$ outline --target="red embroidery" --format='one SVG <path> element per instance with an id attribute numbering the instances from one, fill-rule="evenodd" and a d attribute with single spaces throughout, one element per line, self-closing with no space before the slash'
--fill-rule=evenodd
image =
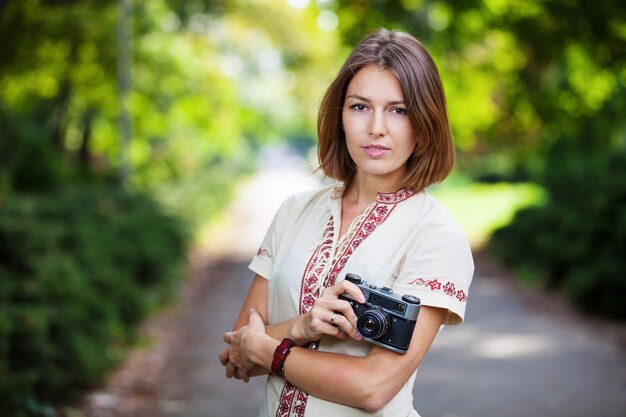
<path id="1" fill-rule="evenodd" d="M 395 193 L 378 193 L 377 204 L 369 214 L 343 252 L 338 258 L 328 276 L 326 287 L 334 285 L 337 277 L 344 267 L 356 248 L 382 224 L 389 216 L 396 204 L 412 196 L 415 192 L 406 188 Z M 330 262 L 334 232 L 334 219 L 331 217 L 328 223 L 321 243 L 312 254 L 307 264 L 303 275 L 300 296 L 300 314 L 304 314 L 311 309 L 315 301 L 321 294 L 321 288 L 317 285 L 323 278 L 321 274 L 329 260 Z M 300 390 L 288 382 L 286 382 L 281 392 L 276 417 L 303 417 L 308 399 L 308 394 Z M 314 350 L 319 348 L 319 343 L 310 343 L 308 348 Z"/>
<path id="2" fill-rule="evenodd" d="M 327 286 L 331 286 L 334 285 L 336 278 L 344 267 L 350 257 L 356 248 L 381 224 L 386 220 L 395 207 L 394 205 L 390 206 L 384 205 L 377 205 L 370 213 L 346 248 L 344 252 L 340 257 L 330 273 Z"/>
<path id="3" fill-rule="evenodd" d="M 275 417 L 294 417 L 292 416 L 300 417 L 304 416 L 304 413 L 308 397 L 307 393 L 301 391 L 290 383 L 286 382 L 281 393 L 279 406 Z"/>
<path id="4" fill-rule="evenodd" d="M 444 293 L 449 296 L 453 296 L 456 294 L 455 287 L 453 283 L 448 282 L 444 287 Z"/>
<path id="5" fill-rule="evenodd" d="M 257 256 L 261 256 L 261 255 L 272 258 L 271 257 L 271 254 L 265 249 L 264 248 L 260 248 L 257 253 Z"/>
<path id="6" fill-rule="evenodd" d="M 436 280 L 438 279 L 435 279 L 431 281 L 426 285 L 430 286 L 431 290 L 437 290 L 441 289 L 441 283 Z"/>
<path id="7" fill-rule="evenodd" d="M 312 308 L 314 302 L 319 296 L 319 289 L 315 292 L 320 275 L 329 259 L 332 248 L 334 229 L 334 220 L 331 216 L 320 245 L 316 248 L 308 262 L 303 276 L 300 297 L 300 314 L 304 314 Z"/>
<path id="8" fill-rule="evenodd" d="M 468 296 L 464 290 L 456 290 L 454 283 L 448 282 L 442 287 L 442 283 L 436 279 L 430 280 L 425 280 L 422 278 L 418 278 L 413 280 L 408 284 L 423 286 L 428 288 L 433 291 L 443 291 L 447 295 L 451 297 L 455 297 L 461 302 L 467 302 Z"/>
<path id="9" fill-rule="evenodd" d="M 376 202 L 380 203 L 389 204 L 396 204 L 407 199 L 416 193 L 411 189 L 406 188 L 398 191 L 394 193 L 378 193 Z"/>

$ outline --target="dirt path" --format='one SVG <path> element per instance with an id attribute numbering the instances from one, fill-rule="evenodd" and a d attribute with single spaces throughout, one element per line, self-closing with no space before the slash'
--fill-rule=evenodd
<path id="1" fill-rule="evenodd" d="M 554 417 L 623 416 L 626 409 L 626 370 L 625 327 L 592 320 L 574 312 L 558 298 L 526 290 L 518 286 L 507 271 L 483 255 L 479 255 L 464 326 L 443 329 L 418 372 L 414 391 L 415 405 L 423 416 L 436 417 Z M 293 192 L 314 187 L 315 181 L 295 170 L 270 170 L 247 184 L 220 229 L 216 229 L 202 250 L 192 256 L 190 275 L 181 292 L 179 304 L 147 322 L 144 329 L 149 344 L 133 354 L 127 363 L 111 376 L 106 386 L 88 397 L 84 412 L 88 417 L 224 417 L 255 416 L 265 381 L 260 377 L 247 384 L 225 378 L 216 356 L 223 347 L 222 334 L 231 326 L 251 278 L 247 264 L 281 200 Z"/>

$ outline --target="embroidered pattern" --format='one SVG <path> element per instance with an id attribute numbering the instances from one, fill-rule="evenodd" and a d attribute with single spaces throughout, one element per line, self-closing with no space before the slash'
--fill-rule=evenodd
<path id="1" fill-rule="evenodd" d="M 418 278 L 408 283 L 408 284 L 423 286 L 428 288 L 432 291 L 441 291 L 448 296 L 456 298 L 459 302 L 467 302 L 468 296 L 463 289 L 457 290 L 456 291 L 454 283 L 448 282 L 444 285 L 436 279 L 430 280 L 426 280 L 422 278 Z"/>
<path id="2" fill-rule="evenodd" d="M 280 401 L 276 416 L 279 417 L 300 417 L 304 416 L 304 413 L 308 396 L 305 392 L 301 391 L 291 384 L 287 382 L 281 392 Z"/>
<path id="3" fill-rule="evenodd" d="M 334 266 L 329 276 L 327 287 L 334 285 L 336 278 L 344 267 L 354 251 L 374 230 L 386 220 L 392 211 L 395 205 L 390 206 L 386 205 L 377 204 L 372 210 L 366 219 L 356 233 Z"/>
<path id="4" fill-rule="evenodd" d="M 307 264 L 303 275 L 300 296 L 300 314 L 304 314 L 311 309 L 315 301 L 321 294 L 323 287 L 333 286 L 337 277 L 344 267 L 353 253 L 369 235 L 388 218 L 396 204 L 407 199 L 416 193 L 410 190 L 404 189 L 394 193 L 378 193 L 377 202 L 355 232 L 351 232 L 351 239 L 340 254 L 333 255 L 333 241 L 335 230 L 334 218 L 330 218 L 320 243 L 311 256 Z M 286 382 L 281 392 L 276 417 L 303 417 L 308 398 L 308 394 L 300 390 L 289 382 Z M 331 268 L 324 286 L 318 284 L 325 279 L 323 275 L 329 265 Z M 308 345 L 308 349 L 315 350 L 319 349 L 319 343 L 313 342 Z"/>
<path id="5" fill-rule="evenodd" d="M 407 199 L 416 193 L 413 189 L 404 188 L 394 193 L 378 193 L 376 202 L 380 203 L 387 204 L 396 204 Z"/>
<path id="6" fill-rule="evenodd" d="M 326 265 L 330 261 L 334 231 L 334 220 L 332 215 L 329 220 L 320 244 L 315 250 L 308 262 L 303 275 L 300 296 L 300 314 L 304 314 L 311 309 L 315 301 L 319 296 L 321 291 L 318 285 L 322 273 Z M 308 398 L 308 394 L 300 390 L 289 382 L 286 382 L 281 392 L 276 417 L 300 417 L 304 416 L 304 412 Z M 317 350 L 318 344 L 311 343 L 307 348 Z"/>
<path id="7" fill-rule="evenodd" d="M 316 289 L 320 276 L 326 265 L 330 260 L 334 233 L 334 220 L 331 215 L 322 239 L 322 243 L 315 250 L 308 262 L 303 276 L 300 297 L 300 314 L 304 314 L 312 308 L 314 302 L 319 296 L 319 288 Z"/>
<path id="8" fill-rule="evenodd" d="M 264 248 L 260 248 L 257 253 L 257 256 L 265 256 L 271 258 L 271 254 L 265 249 Z"/>

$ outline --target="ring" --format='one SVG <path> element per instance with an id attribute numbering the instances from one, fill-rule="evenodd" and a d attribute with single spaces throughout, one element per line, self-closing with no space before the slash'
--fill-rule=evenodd
<path id="1" fill-rule="evenodd" d="M 337 313 L 335 312 L 331 315 L 330 322 L 332 324 L 334 324 L 334 321 L 337 315 Z"/>

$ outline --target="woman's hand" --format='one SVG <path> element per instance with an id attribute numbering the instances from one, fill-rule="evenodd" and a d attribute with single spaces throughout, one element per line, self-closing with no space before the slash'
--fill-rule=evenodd
<path id="1" fill-rule="evenodd" d="M 230 355 L 230 348 L 231 347 L 227 348 L 219 354 L 219 359 L 221 363 L 225 368 L 226 372 L 226 376 L 229 378 L 233 378 L 242 380 L 247 383 L 250 377 L 249 370 L 239 369 L 234 363 L 229 361 Z"/>
<path id="2" fill-rule="evenodd" d="M 313 306 L 306 314 L 302 315 L 298 321 L 293 324 L 297 328 L 292 331 L 300 335 L 299 339 L 304 339 L 308 341 L 315 341 L 320 339 L 324 334 L 336 337 L 340 339 L 345 340 L 351 337 L 357 340 L 362 340 L 362 336 L 357 332 L 356 325 L 357 318 L 349 302 L 338 298 L 342 294 L 346 293 L 360 303 L 366 302 L 360 289 L 350 281 L 345 280 L 330 287 L 325 289 L 321 296 L 316 300 Z"/>
<path id="3" fill-rule="evenodd" d="M 355 326 L 357 318 L 349 302 L 338 298 L 345 293 L 361 303 L 365 302 L 362 292 L 355 284 L 345 280 L 326 289 L 309 311 L 305 314 L 269 328 L 269 334 L 275 339 L 279 340 L 284 337 L 290 337 L 299 345 L 303 345 L 311 341 L 317 341 L 325 334 L 345 340 L 351 337 L 357 340 L 362 340 L 362 336 L 357 331 Z M 235 331 L 224 333 L 224 341 L 229 343 L 229 347 L 219 354 L 220 363 L 226 368 L 226 377 L 241 379 L 247 382 L 250 376 L 258 375 L 264 372 L 258 367 L 259 359 L 254 356 L 260 341 L 270 337 L 266 334 L 266 328 L 263 320 L 255 308 L 249 310 L 247 324 Z M 241 321 L 245 320 L 244 316 L 240 316 Z"/>
<path id="4" fill-rule="evenodd" d="M 226 376 L 229 378 L 234 377 L 238 379 L 242 379 L 247 382 L 249 378 L 248 372 L 257 365 L 251 358 L 255 344 L 254 339 L 260 335 L 265 335 L 265 326 L 263 320 L 259 314 L 255 309 L 250 309 L 248 324 L 235 331 L 224 333 L 224 341 L 230 345 L 226 350 L 220 353 L 219 357 L 222 364 L 226 369 Z"/>

